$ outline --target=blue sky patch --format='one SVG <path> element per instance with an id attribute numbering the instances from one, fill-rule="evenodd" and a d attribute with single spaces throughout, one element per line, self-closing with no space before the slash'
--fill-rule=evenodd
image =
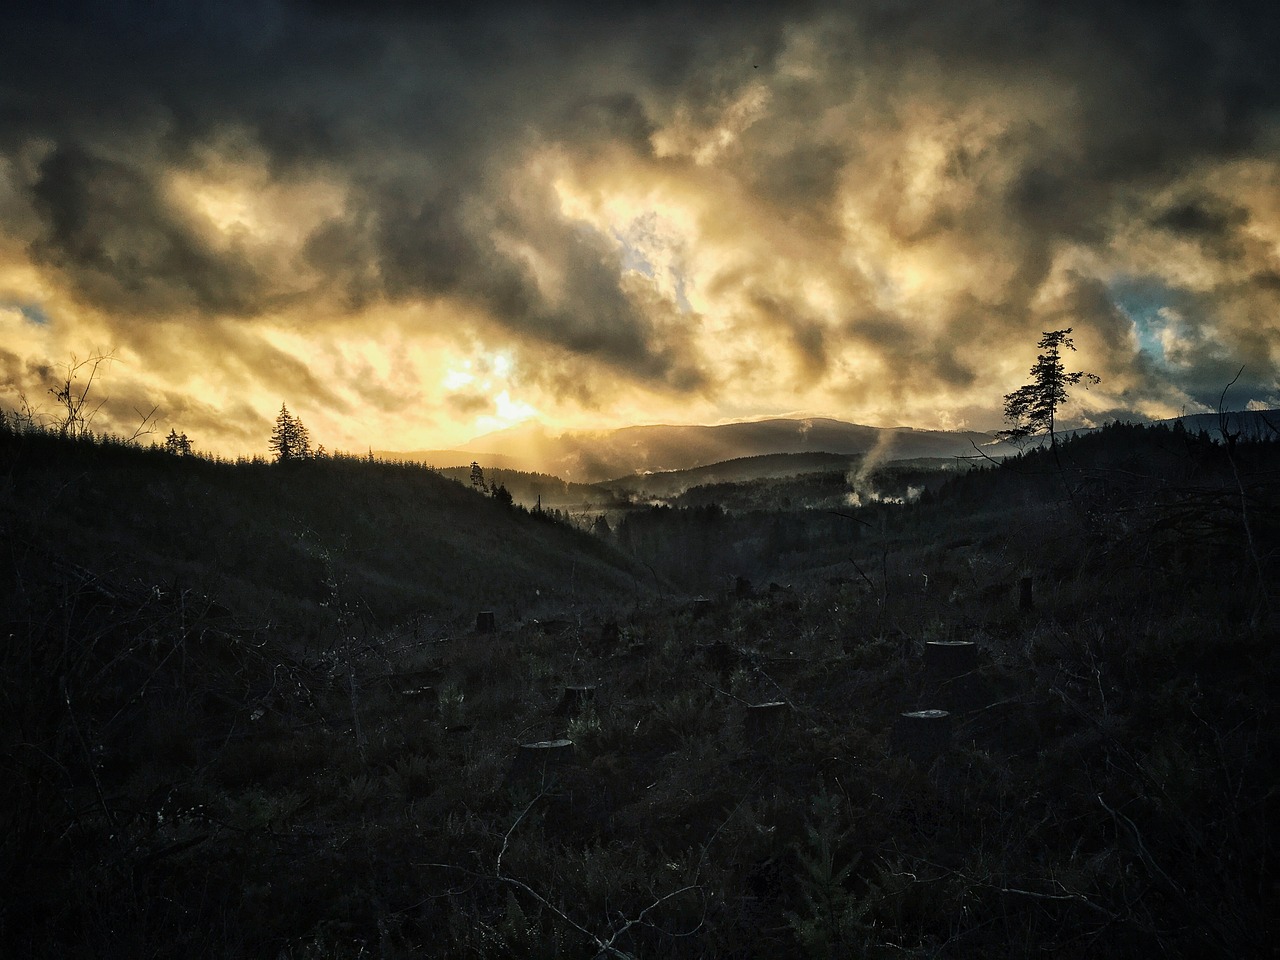
<path id="1" fill-rule="evenodd" d="M 47 326 L 50 322 L 50 318 L 39 304 L 27 303 L 9 301 L 0 303 L 0 307 L 17 310 L 28 321 L 39 326 Z"/>
<path id="2" fill-rule="evenodd" d="M 1165 356 L 1160 334 L 1168 322 L 1160 314 L 1161 310 L 1172 305 L 1176 300 L 1176 292 L 1157 278 L 1147 277 L 1126 277 L 1111 282 L 1108 287 L 1113 302 L 1133 324 L 1141 348 L 1156 361 L 1164 361 Z"/>
<path id="3" fill-rule="evenodd" d="M 634 270 L 651 279 L 655 279 L 657 269 L 637 245 L 632 243 L 628 235 L 618 230 L 613 230 L 614 237 L 620 243 L 622 250 L 621 266 L 623 270 Z M 693 310 L 686 296 L 686 276 L 678 267 L 674 267 L 671 272 L 674 283 L 676 301 L 681 313 L 689 313 Z"/>

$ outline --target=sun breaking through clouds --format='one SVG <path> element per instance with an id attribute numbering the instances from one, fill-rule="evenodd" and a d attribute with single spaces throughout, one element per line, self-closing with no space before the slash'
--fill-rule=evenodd
<path id="1" fill-rule="evenodd" d="M 10 17 L 0 43 L 0 406 L 43 402 L 60 363 L 101 349 L 114 351 L 97 426 L 130 432 L 138 410 L 160 405 L 162 433 L 172 425 L 218 453 L 260 452 L 282 400 L 332 449 L 442 447 L 532 417 L 554 426 L 604 427 L 639 422 L 710 422 L 804 411 L 879 425 L 995 428 L 1002 395 L 1024 381 L 1041 331 L 1074 327 L 1078 365 L 1104 378 L 1072 411 L 1082 421 L 1207 410 L 1242 365 L 1232 400 L 1280 406 L 1280 57 L 1280 18 L 1271 4 L 874 2 L 428 5 L 318 1 L 42 4 Z"/>

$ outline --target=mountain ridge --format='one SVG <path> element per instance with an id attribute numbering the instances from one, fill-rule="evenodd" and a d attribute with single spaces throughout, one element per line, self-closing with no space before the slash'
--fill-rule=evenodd
<path id="1" fill-rule="evenodd" d="M 549 474 L 571 483 L 615 485 L 636 476 L 711 468 L 730 461 L 788 454 L 816 454 L 855 458 L 873 465 L 887 461 L 976 455 L 980 452 L 997 459 L 1026 449 L 998 439 L 996 432 L 935 430 L 905 426 L 875 427 L 826 417 L 776 418 L 707 425 L 646 424 L 607 430 L 572 430 L 556 434 L 535 420 L 477 437 L 454 449 L 372 452 L 380 458 L 424 463 L 439 468 L 454 468 L 478 462 L 483 468 Z M 1280 410 L 1248 410 L 1223 413 L 1244 439 L 1263 439 L 1277 433 Z M 1179 421 L 1191 432 L 1219 430 L 1219 413 L 1204 413 L 1144 422 L 1169 425 Z M 1095 427 L 1058 431 L 1063 437 L 1092 432 Z"/>
<path id="2" fill-rule="evenodd" d="M 670 472 L 705 467 L 731 460 L 778 454 L 826 454 L 883 460 L 971 455 L 974 445 L 989 448 L 997 441 L 994 434 L 977 431 L 947 431 L 902 427 L 875 427 L 828 418 L 777 418 L 712 425 L 637 425 L 605 431 L 566 431 L 555 436 L 542 425 L 521 425 L 479 437 L 455 449 L 408 451 L 374 451 L 376 456 L 419 461 L 441 467 L 459 466 L 474 460 L 484 466 L 551 474 L 575 483 L 602 483 L 637 474 Z"/>

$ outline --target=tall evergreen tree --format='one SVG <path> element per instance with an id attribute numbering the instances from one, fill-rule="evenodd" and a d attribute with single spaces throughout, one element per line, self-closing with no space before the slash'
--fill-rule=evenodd
<path id="1" fill-rule="evenodd" d="M 274 454 L 277 462 L 306 459 L 311 456 L 309 433 L 299 418 L 291 414 L 283 402 L 269 442 L 269 448 Z"/>
<path id="2" fill-rule="evenodd" d="M 179 435 L 172 427 L 170 433 L 164 443 L 164 450 L 169 453 L 181 456 L 188 456 L 192 454 L 193 450 L 191 442 L 185 433 Z"/>
<path id="3" fill-rule="evenodd" d="M 1014 426 L 998 433 L 1001 438 L 1016 441 L 1038 436 L 1049 436 L 1051 446 L 1056 449 L 1055 423 L 1057 409 L 1069 399 L 1066 387 L 1076 385 L 1083 381 L 1086 385 L 1100 383 L 1100 378 L 1091 373 L 1065 371 L 1061 356 L 1062 349 L 1076 350 L 1070 336 L 1072 328 L 1063 330 L 1044 332 L 1037 346 L 1042 350 L 1030 372 L 1033 381 L 1004 397 L 1004 416 Z"/>

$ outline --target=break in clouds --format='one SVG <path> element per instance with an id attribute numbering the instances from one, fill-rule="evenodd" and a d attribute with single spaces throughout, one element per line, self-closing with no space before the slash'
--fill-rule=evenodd
<path id="1" fill-rule="evenodd" d="M 1280 405 L 1280 63 L 1273 53 L 1280 17 L 1264 4 L 850 2 L 787 4 L 526 4 L 417 6 L 405 3 L 102 3 L 55 3 L 9 18 L 0 47 L 0 406 L 45 403 L 52 378 L 71 357 L 112 350 L 98 426 L 124 429 L 142 408 L 218 452 L 259 452 L 281 400 L 304 416 L 315 437 L 336 448 L 442 446 L 533 416 L 567 427 L 726 419 L 802 411 L 881 425 L 996 427 L 1002 395 L 1024 382 L 1040 331 L 1074 327 L 1077 365 L 1104 377 L 1075 407 L 1078 419 L 1174 415 L 1211 408 L 1243 365 L 1227 403 Z"/>

